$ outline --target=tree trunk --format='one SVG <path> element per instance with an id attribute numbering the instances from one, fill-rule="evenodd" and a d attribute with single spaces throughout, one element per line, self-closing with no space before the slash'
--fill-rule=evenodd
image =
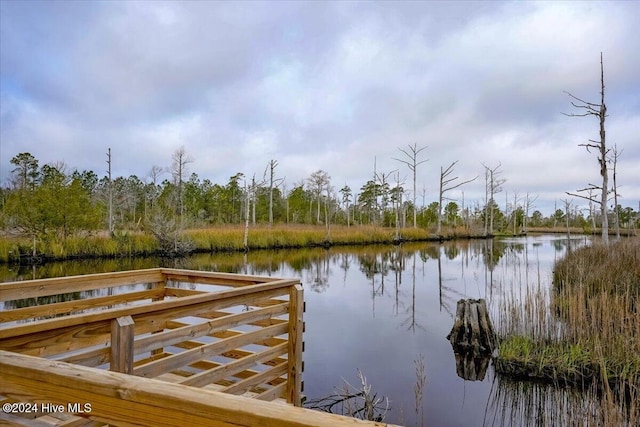
<path id="1" fill-rule="evenodd" d="M 600 159 L 602 182 L 601 204 L 602 226 L 602 238 L 604 243 L 608 245 L 608 217 L 607 213 L 608 191 L 608 181 L 607 158 L 606 139 L 605 122 L 607 109 L 605 103 L 605 91 L 602 52 L 601 54 L 601 99 L 599 119 L 600 119 Z"/>
<path id="2" fill-rule="evenodd" d="M 488 313 L 485 300 L 483 299 L 476 300 L 472 299 L 462 300 L 458 301 L 455 321 L 451 331 L 447 338 L 451 343 L 455 350 L 467 352 L 471 351 L 477 354 L 491 355 L 497 347 L 497 338 Z"/>
<path id="3" fill-rule="evenodd" d="M 452 345 L 456 362 L 456 369 L 458 376 L 466 380 L 483 380 L 490 360 L 497 348 L 497 338 L 490 319 L 484 298 L 477 300 L 470 299 L 458 301 L 455 321 L 452 329 L 447 338 Z"/>

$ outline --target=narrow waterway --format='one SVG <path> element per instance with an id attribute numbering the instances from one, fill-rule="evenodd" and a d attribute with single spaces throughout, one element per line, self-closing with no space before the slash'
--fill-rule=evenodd
<path id="1" fill-rule="evenodd" d="M 248 254 L 201 255 L 175 260 L 149 259 L 63 262 L 24 268 L 0 267 L 0 282 L 155 267 L 160 266 L 300 278 L 305 288 L 306 311 L 304 392 L 309 402 L 341 392 L 349 384 L 356 388 L 360 386 L 359 371 L 381 400 L 378 413 L 382 414 L 388 403 L 385 421 L 411 426 L 548 425 L 550 408 L 539 402 L 532 408 L 531 401 L 543 401 L 552 392 L 496 379 L 490 365 L 472 380 L 459 377 L 451 345 L 446 337 L 452 327 L 458 299 L 484 298 L 494 316 L 501 298 L 508 293 L 517 295 L 529 286 L 549 287 L 554 261 L 562 257 L 568 246 L 567 237 L 546 235 L 488 241 L 480 240 L 388 246 L 253 252 Z M 572 248 L 588 243 L 584 237 L 577 236 L 571 240 Z M 572 392 L 555 391 L 566 401 L 571 400 Z M 339 412 L 345 406 L 336 405 L 333 409 Z"/>

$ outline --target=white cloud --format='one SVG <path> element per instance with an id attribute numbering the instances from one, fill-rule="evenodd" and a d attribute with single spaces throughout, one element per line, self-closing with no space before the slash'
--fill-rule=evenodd
<path id="1" fill-rule="evenodd" d="M 541 194 L 539 205 L 547 205 L 599 175 L 593 160 L 578 144 L 597 135 L 597 120 L 563 117 L 572 108 L 563 89 L 589 100 L 598 100 L 600 51 L 604 52 L 609 113 L 607 137 L 624 151 L 619 170 L 626 200 L 640 199 L 640 151 L 636 142 L 640 121 L 639 91 L 640 41 L 636 35 L 640 9 L 634 2 L 335 2 L 238 2 L 104 2 L 92 8 L 78 2 L 36 3 L 27 7 L 19 2 L 2 2 L 0 49 L 1 77 L 0 178 L 7 179 L 10 157 L 28 150 L 43 162 L 63 160 L 70 166 L 104 173 L 106 148 L 112 148 L 120 174 L 144 176 L 153 165 L 169 165 L 172 153 L 182 145 L 195 157 L 191 170 L 222 185 L 236 172 L 261 175 L 269 159 L 279 160 L 279 171 L 292 184 L 321 168 L 330 174 L 335 188 L 348 183 L 355 192 L 372 176 L 374 158 L 379 172 L 409 172 L 395 159 L 409 143 L 429 147 L 424 156 L 430 159 L 419 171 L 420 187 L 427 186 L 427 197 L 433 200 L 440 168 L 458 159 L 457 172 L 463 178 L 482 174 L 482 163 L 503 165 L 506 190 Z M 483 196 L 482 176 L 466 188 L 465 197 L 476 198 Z"/>

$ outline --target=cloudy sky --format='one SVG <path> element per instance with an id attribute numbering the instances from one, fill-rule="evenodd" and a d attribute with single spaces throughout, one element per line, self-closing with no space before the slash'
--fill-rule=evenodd
<path id="1" fill-rule="evenodd" d="M 577 145 L 598 138 L 598 118 L 572 118 L 561 114 L 574 112 L 565 90 L 588 101 L 599 102 L 600 52 L 604 53 L 608 144 L 615 144 L 622 153 L 617 167 L 623 206 L 638 208 L 640 185 L 640 1 L 577 2 L 353 2 L 85 1 L 0 1 L 0 178 L 5 185 L 12 169 L 11 157 L 28 151 L 43 164 L 63 161 L 69 168 L 106 174 L 106 151 L 111 147 L 114 175 L 146 178 L 153 165 L 170 166 L 172 154 L 182 146 L 194 159 L 189 170 L 222 185 L 237 172 L 261 177 L 269 160 L 278 160 L 277 174 L 291 187 L 319 169 L 328 172 L 336 191 L 348 183 L 355 193 L 373 174 L 374 162 L 380 175 L 397 170 L 411 190 L 411 173 L 398 159 L 410 144 L 427 148 L 418 159 L 430 159 L 418 169 L 419 193 L 426 189 L 426 203 L 437 199 L 439 168 L 457 160 L 456 173 L 462 179 L 481 177 L 464 188 L 467 204 L 484 197 L 483 164 L 493 167 L 501 163 L 506 193 L 539 195 L 535 206 L 547 214 L 566 193 L 600 181 L 596 157 Z"/>

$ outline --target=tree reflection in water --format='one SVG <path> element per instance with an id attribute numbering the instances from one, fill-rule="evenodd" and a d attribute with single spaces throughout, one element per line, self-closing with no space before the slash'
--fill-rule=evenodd
<path id="1" fill-rule="evenodd" d="M 306 391 L 310 398 L 320 396 L 340 382 L 340 378 L 360 368 L 368 375 L 372 384 L 392 400 L 388 422 L 412 425 L 477 425 L 477 420 L 484 417 L 484 425 L 602 425 L 597 399 L 588 399 L 579 392 L 496 378 L 492 384 L 493 370 L 489 364 L 484 381 L 467 382 L 458 377 L 450 344 L 445 338 L 453 323 L 457 300 L 469 298 L 486 298 L 489 311 L 499 312 L 501 298 L 508 293 L 521 301 L 528 285 L 543 286 L 555 259 L 559 259 L 567 250 L 567 239 L 548 236 L 540 239 L 477 240 L 436 243 L 419 243 L 388 246 L 339 247 L 241 253 L 204 254 L 178 259 L 122 259 L 49 263 L 32 267 L 0 266 L 0 280 L 8 281 L 167 266 L 199 270 L 301 278 L 306 291 L 304 300 L 308 301 L 305 362 L 307 367 L 305 374 Z M 425 411 L 413 420 L 415 374 L 411 361 L 424 353 L 424 369 L 428 379 L 423 385 Z M 18 304 L 32 304 L 37 301 L 19 301 L 0 304 L 0 310 L 13 308 Z M 572 246 L 585 242 L 579 238 L 570 242 Z M 480 363 L 475 372 L 484 371 L 484 366 Z M 82 296 L 70 295 L 61 298 L 77 298 Z"/>

